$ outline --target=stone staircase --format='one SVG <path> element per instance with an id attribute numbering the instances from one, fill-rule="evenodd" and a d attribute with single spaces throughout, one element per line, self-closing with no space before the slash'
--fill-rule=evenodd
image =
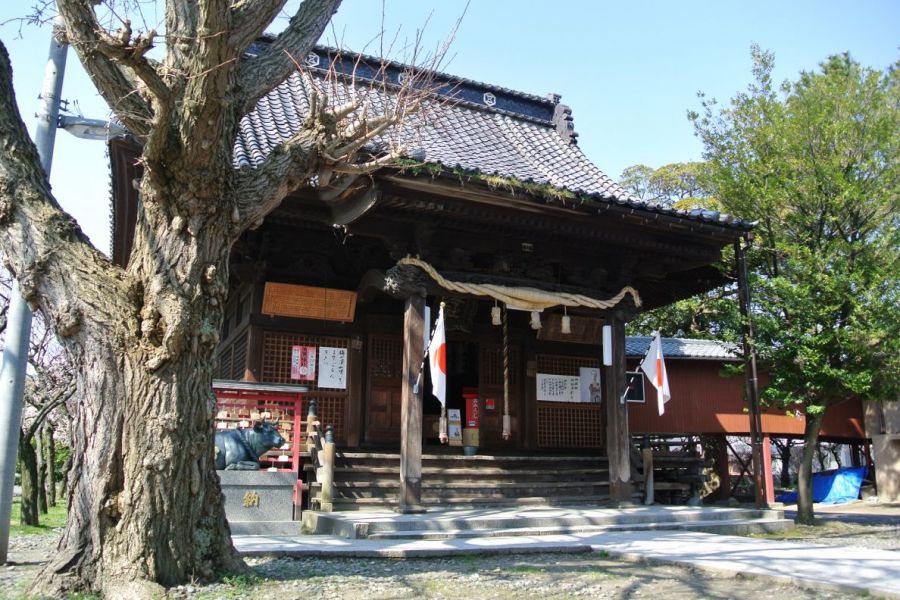
<path id="1" fill-rule="evenodd" d="M 437 454 L 431 453 L 422 455 L 422 503 L 424 507 L 457 508 L 488 506 L 550 506 L 576 504 L 600 504 L 608 501 L 608 467 L 606 458 L 598 456 L 560 456 L 540 455 L 526 456 Z M 333 507 L 335 511 L 392 508 L 398 504 L 400 463 L 400 454 L 377 452 L 348 452 L 337 452 L 335 462 Z M 311 472 L 308 479 L 311 496 L 318 494 L 319 486 Z"/>
<path id="2" fill-rule="evenodd" d="M 612 532 L 658 530 L 685 530 L 727 534 L 741 534 L 775 532 L 793 527 L 793 521 L 784 518 L 783 511 L 748 508 L 657 506 L 622 508 L 563 507 L 489 508 L 467 510 L 431 510 L 424 514 L 399 515 L 388 511 L 376 511 L 329 513 L 305 512 L 303 520 L 304 530 L 313 533 L 334 535 L 350 539 L 399 540 L 437 540 L 496 537 L 573 535 L 582 538 Z"/>

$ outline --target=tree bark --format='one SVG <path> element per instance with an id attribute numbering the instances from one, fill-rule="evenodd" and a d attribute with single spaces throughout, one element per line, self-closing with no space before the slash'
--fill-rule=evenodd
<path id="1" fill-rule="evenodd" d="M 287 75 L 294 65 L 284 55 L 305 56 L 337 8 L 338 0 L 305 0 L 286 31 L 260 60 L 243 69 L 245 45 L 258 37 L 277 4 L 233 3 L 214 0 L 166 3 L 167 57 L 159 64 L 145 57 L 153 36 L 109 35 L 84 0 L 58 0 L 57 6 L 66 23 L 68 37 L 100 92 L 143 146 L 140 202 L 131 257 L 122 270 L 96 251 L 71 218 L 57 206 L 16 108 L 7 53 L 0 42 L 0 244 L 27 300 L 50 324 L 73 363 L 82 367 L 75 375 L 77 392 L 71 410 L 71 466 L 67 480 L 68 520 L 57 553 L 36 580 L 35 593 L 57 598 L 71 591 L 99 592 L 113 598 L 158 598 L 165 586 L 245 568 L 232 546 L 213 458 L 213 398 L 211 382 L 227 290 L 229 252 L 240 233 L 258 224 L 292 189 L 316 176 L 323 160 L 316 150 L 324 140 L 348 152 L 338 159 L 352 161 L 358 148 L 374 134 L 364 128 L 346 128 L 333 117 L 326 123 L 311 122 L 274 150 L 257 170 L 234 171 L 231 158 L 238 122 L 256 99 L 281 81 L 260 81 L 259 73 Z M 381 162 L 373 161 L 354 168 L 371 171 Z"/>
<path id="2" fill-rule="evenodd" d="M 46 422 L 44 430 L 46 435 L 44 446 L 46 450 L 46 463 L 48 466 L 48 478 L 47 495 L 48 505 L 51 507 L 57 507 L 57 491 L 56 464 L 56 445 L 54 435 L 54 429 L 52 423 Z"/>
<path id="3" fill-rule="evenodd" d="M 38 509 L 40 513 L 46 515 L 48 511 L 47 492 L 47 471 L 44 427 L 42 423 L 38 428 L 36 435 L 34 436 L 37 467 L 36 489 L 37 493 Z"/>
<path id="4" fill-rule="evenodd" d="M 21 489 L 20 524 L 35 526 L 39 525 L 39 515 L 37 481 L 37 463 L 36 454 L 30 438 L 25 431 L 20 431 L 18 449 L 21 468 Z"/>
<path id="5" fill-rule="evenodd" d="M 795 441 L 789 438 L 785 438 L 782 443 L 776 445 L 778 449 L 781 462 L 780 479 L 780 484 L 782 488 L 789 488 L 791 484 L 790 470 L 791 450 Z"/>
<path id="6" fill-rule="evenodd" d="M 796 523 L 810 525 L 815 522 L 812 494 L 812 467 L 813 459 L 816 453 L 819 433 L 824 416 L 824 412 L 811 416 L 807 413 L 804 434 L 804 444 L 798 472 L 798 487 L 797 512 Z"/>

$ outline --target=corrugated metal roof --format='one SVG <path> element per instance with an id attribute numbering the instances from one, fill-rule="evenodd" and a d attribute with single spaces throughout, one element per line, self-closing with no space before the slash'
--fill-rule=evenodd
<path id="1" fill-rule="evenodd" d="M 690 339 L 662 337 L 662 350 L 664 358 L 718 360 L 732 361 L 741 359 L 740 350 L 736 344 L 714 340 Z M 653 338 L 648 336 L 628 336 L 625 341 L 627 357 L 644 357 L 647 353 Z"/>

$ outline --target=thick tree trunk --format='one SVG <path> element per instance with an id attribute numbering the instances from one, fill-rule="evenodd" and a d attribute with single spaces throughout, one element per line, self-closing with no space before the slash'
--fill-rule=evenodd
<path id="1" fill-rule="evenodd" d="M 211 387 L 215 350 L 222 316 L 230 239 L 222 218 L 191 236 L 175 231 L 150 236 L 137 232 L 131 267 L 147 274 L 140 278 L 148 282 L 134 308 L 135 315 L 123 315 L 123 322 L 138 316 L 141 322 L 140 340 L 127 347 L 115 342 L 120 336 L 106 335 L 107 342 L 85 348 L 81 359 L 85 367 L 78 380 L 81 401 L 74 413 L 72 467 L 69 478 L 69 518 L 59 557 L 47 567 L 36 591 L 57 595 L 64 590 L 89 588 L 111 598 L 159 597 L 163 587 L 196 578 L 212 578 L 217 572 L 240 571 L 246 569 L 231 545 L 213 453 L 213 397 Z M 167 269 L 156 271 L 165 257 L 172 257 L 184 282 L 171 282 Z"/>
<path id="2" fill-rule="evenodd" d="M 824 416 L 824 412 L 811 416 L 807 413 L 804 434 L 804 444 L 798 474 L 798 494 L 796 523 L 812 525 L 815 519 L 812 496 L 812 467 L 813 459 L 816 453 L 819 432 Z"/>
<path id="3" fill-rule="evenodd" d="M 791 450 L 793 446 L 793 440 L 786 438 L 782 444 L 778 446 L 781 463 L 780 480 L 780 484 L 782 488 L 789 488 L 791 484 L 790 470 Z"/>
<path id="4" fill-rule="evenodd" d="M 19 437 L 18 451 L 21 468 L 21 489 L 20 524 L 35 526 L 39 525 L 39 512 L 37 483 L 38 475 L 37 460 L 35 451 L 30 438 L 21 430 Z"/>

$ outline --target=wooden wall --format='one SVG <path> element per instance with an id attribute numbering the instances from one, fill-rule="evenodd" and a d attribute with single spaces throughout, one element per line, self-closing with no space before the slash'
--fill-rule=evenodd
<path id="1" fill-rule="evenodd" d="M 743 400 L 744 377 L 724 378 L 719 375 L 721 363 L 714 361 L 666 359 L 666 364 L 672 396 L 662 417 L 658 415 L 655 389 L 645 382 L 646 404 L 629 403 L 629 423 L 632 434 L 651 433 L 677 434 L 692 433 L 724 433 L 732 435 L 749 435 L 749 420 Z M 830 407 L 820 434 L 826 438 L 845 439 L 865 439 L 862 404 L 857 400 Z M 783 411 L 767 410 L 762 415 L 763 432 L 778 436 L 803 436 L 804 417 L 787 414 Z M 628 360 L 628 371 L 637 370 L 639 361 Z M 760 378 L 760 388 L 765 387 L 768 379 L 763 373 Z"/>

